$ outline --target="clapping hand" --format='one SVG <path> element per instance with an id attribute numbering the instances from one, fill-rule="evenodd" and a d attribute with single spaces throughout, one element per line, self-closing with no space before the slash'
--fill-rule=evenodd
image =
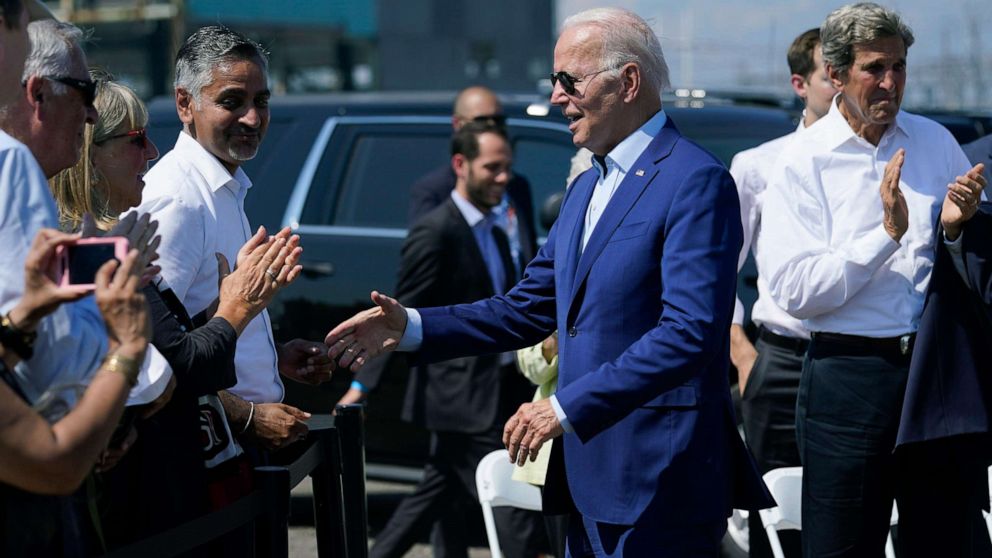
<path id="1" fill-rule="evenodd" d="M 900 148 L 886 166 L 880 188 L 880 193 L 884 209 L 883 224 L 886 231 L 892 239 L 898 243 L 908 228 L 908 208 L 906 200 L 899 186 L 901 175 L 901 169 L 905 160 L 905 149 Z"/>
<path id="2" fill-rule="evenodd" d="M 957 239 L 965 222 L 972 218 L 976 212 L 981 199 L 982 192 L 987 185 L 987 181 L 983 175 L 984 164 L 979 163 L 963 176 L 958 176 L 955 182 L 948 185 L 948 191 L 943 202 L 941 213 L 941 223 L 944 229 L 947 239 L 953 241 Z"/>
<path id="3" fill-rule="evenodd" d="M 357 371 L 370 359 L 395 349 L 403 335 L 407 324 L 407 316 L 405 308 L 394 299 L 373 290 L 371 298 L 376 307 L 360 312 L 332 329 L 325 338 L 325 343 L 329 349 L 330 358 L 336 360 L 339 367 Z"/>

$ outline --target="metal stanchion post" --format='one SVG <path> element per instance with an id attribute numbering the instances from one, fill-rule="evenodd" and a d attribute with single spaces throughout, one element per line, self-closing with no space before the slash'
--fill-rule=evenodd
<path id="1" fill-rule="evenodd" d="M 335 423 L 341 443 L 342 467 L 342 484 L 344 499 L 344 510 L 348 558 L 366 558 L 368 554 L 368 529 L 365 458 L 364 407 L 359 404 L 337 406 L 335 412 Z"/>
<path id="2" fill-rule="evenodd" d="M 255 531 L 255 556 L 278 558 L 288 558 L 288 529 L 290 502 L 290 471 L 284 467 L 272 467 L 264 466 L 255 468 L 255 480 L 263 495 L 263 508 L 265 512 L 256 520 Z"/>
<path id="3" fill-rule="evenodd" d="M 337 427 L 316 432 L 323 453 L 321 465 L 311 472 L 317 551 L 319 558 L 347 558 L 347 552 L 341 477 L 341 453 Z"/>

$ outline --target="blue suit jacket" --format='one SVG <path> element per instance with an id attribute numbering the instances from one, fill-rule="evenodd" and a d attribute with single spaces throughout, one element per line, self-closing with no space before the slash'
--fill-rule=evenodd
<path id="1" fill-rule="evenodd" d="M 992 288 L 992 203 L 983 202 L 975 216 L 963 226 L 962 248 L 969 284 L 965 284 L 955 268 L 950 255 L 942 241 L 943 234 L 938 224 L 935 261 L 910 367 L 896 446 L 905 447 L 938 440 L 954 441 L 982 457 L 992 457 L 989 435 L 992 428 Z"/>
<path id="2" fill-rule="evenodd" d="M 732 506 L 752 509 L 773 504 L 736 430 L 727 378 L 729 362 L 729 333 L 735 291 L 737 258 L 742 242 L 738 199 L 732 178 L 717 159 L 680 135 L 670 119 L 621 182 L 580 255 L 582 224 L 596 180 L 595 169 L 580 176 L 566 194 L 559 219 L 541 250 L 525 271 L 525 278 L 506 295 L 471 304 L 421 310 L 424 337 L 421 359 L 438 360 L 458 355 L 508 350 L 532 345 L 559 329 L 559 401 L 576 433 L 563 436 L 564 462 L 570 495 L 579 512 L 596 521 L 628 525 L 664 520 L 666 526 L 724 519 Z M 560 492 L 561 477 L 549 473 L 547 493 Z"/>

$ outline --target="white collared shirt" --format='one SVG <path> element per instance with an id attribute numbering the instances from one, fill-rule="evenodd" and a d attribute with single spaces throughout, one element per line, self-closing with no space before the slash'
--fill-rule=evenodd
<path id="1" fill-rule="evenodd" d="M 72 408 L 78 396 L 99 368 L 108 348 L 106 326 L 92 295 L 76 302 L 61 305 L 38 324 L 33 358 L 18 364 L 14 370 L 19 386 L 31 401 L 38 401 L 46 391 L 63 385 L 67 389 L 53 389 L 52 394 Z M 0 244 L 4 251 L 3 264 L 0 268 L 0 313 L 5 314 L 14 307 L 24 294 L 24 263 L 35 236 L 41 228 L 58 229 L 58 213 L 43 172 L 28 148 L 0 130 Z M 162 393 L 172 375 L 171 369 L 154 347 L 149 346 L 136 386 L 129 393 L 128 405 L 143 404 L 152 401 Z"/>
<path id="2" fill-rule="evenodd" d="M 623 140 L 616 146 L 601 160 L 593 156 L 593 166 L 599 173 L 590 202 L 588 206 L 583 224 L 583 234 L 581 248 L 583 250 L 613 195 L 633 165 L 666 123 L 667 117 L 664 110 L 660 110 L 638 129 Z"/>
<path id="3" fill-rule="evenodd" d="M 781 151 L 805 126 L 801 119 L 796 131 L 739 153 L 733 158 L 730 168 L 730 172 L 736 184 L 740 201 L 743 232 L 743 244 L 738 263 L 738 272 L 743 267 L 749 251 L 753 251 L 758 262 L 758 238 L 761 232 L 761 221 L 762 203 L 770 173 Z M 759 266 L 757 280 L 758 297 L 752 308 L 751 320 L 778 335 L 805 339 L 809 339 L 809 333 L 798 319 L 788 314 L 775 303 L 769 293 L 767 278 Z M 733 324 L 743 325 L 744 308 L 739 296 L 735 301 Z"/>
<path id="4" fill-rule="evenodd" d="M 933 262 L 934 224 L 949 184 L 971 167 L 949 131 L 931 120 L 901 111 L 875 147 L 855 134 L 839 110 L 836 99 L 827 115 L 792 141 L 782 151 L 771 176 L 764 201 L 762 233 L 758 240 L 759 266 L 768 279 L 771 297 L 792 315 L 802 319 L 808 330 L 890 338 L 917 330 Z M 899 185 L 908 207 L 909 227 L 899 243 L 891 239 L 882 226 L 883 210 L 879 190 L 886 164 L 901 147 L 907 150 Z"/>
<path id="5" fill-rule="evenodd" d="M 195 315 L 209 306 L 218 296 L 218 271 L 215 253 L 222 253 L 233 267 L 240 248 L 254 233 L 244 212 L 244 198 L 252 184 L 242 169 L 238 168 L 233 177 L 219 161 L 188 134 L 181 132 L 174 148 L 159 160 L 146 175 L 140 210 L 150 212 L 158 222 L 162 242 L 159 248 L 161 273 L 191 315 Z M 238 341 L 235 360 L 238 383 L 230 391 L 246 400 L 258 403 L 278 402 L 282 400 L 284 389 L 278 371 L 277 354 L 268 313 L 264 310 L 247 325 Z"/>

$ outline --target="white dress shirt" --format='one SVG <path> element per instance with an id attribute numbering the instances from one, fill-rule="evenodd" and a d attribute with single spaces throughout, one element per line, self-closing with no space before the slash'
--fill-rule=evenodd
<path id="1" fill-rule="evenodd" d="M 971 168 L 964 153 L 947 130 L 931 120 L 901 111 L 875 147 L 855 134 L 837 107 L 837 98 L 827 115 L 784 147 L 769 182 L 764 204 L 763 231 L 758 241 L 760 263 L 774 300 L 791 314 L 802 319 L 808 330 L 886 338 L 916 331 L 933 263 L 934 224 L 949 184 Z M 909 227 L 897 244 L 884 230 L 882 205 L 879 190 L 886 164 L 901 147 L 907 150 L 899 185 L 908 206 Z"/>
<path id="2" fill-rule="evenodd" d="M 759 260 L 757 240 L 761 232 L 762 203 L 770 174 L 782 149 L 800 132 L 806 128 L 801 120 L 797 131 L 738 153 L 732 160 L 730 172 L 736 184 L 740 201 L 743 232 L 743 247 L 739 256 L 738 271 L 742 268 L 750 251 L 754 251 L 756 264 Z M 759 266 L 757 280 L 758 297 L 752 308 L 751 320 L 756 324 L 763 326 L 774 334 L 796 338 L 809 339 L 809 333 L 803 326 L 800 320 L 790 315 L 778 306 L 770 296 L 767 279 Z M 743 325 L 744 307 L 738 296 L 735 300 L 733 324 Z"/>
<path id="3" fill-rule="evenodd" d="M 218 296 L 218 271 L 215 253 L 222 253 L 233 267 L 240 248 L 254 233 L 244 212 L 244 198 L 252 184 L 242 169 L 238 168 L 233 177 L 219 161 L 188 134 L 181 132 L 173 150 L 161 158 L 144 177 L 145 183 L 140 210 L 149 212 L 160 223 L 159 230 L 162 240 L 159 250 L 162 274 L 191 315 L 195 315 L 209 306 Z M 229 390 L 243 399 L 259 403 L 280 402 L 283 397 L 284 388 L 278 373 L 276 348 L 267 311 L 263 310 L 247 326 L 238 340 L 235 362 L 238 383 Z"/>
<path id="4" fill-rule="evenodd" d="M 581 248 L 584 249 L 588 240 L 616 190 L 636 161 L 665 125 L 668 116 L 662 109 L 638 129 L 628 136 L 604 157 L 605 166 L 594 156 L 593 163 L 599 173 L 583 224 L 583 238 Z M 407 309 L 408 319 L 407 327 L 396 349 L 400 351 L 414 351 L 418 349 L 423 339 L 422 320 L 416 309 Z M 572 432 L 566 416 L 553 394 L 549 399 L 559 421 L 566 432 Z"/>
<path id="5" fill-rule="evenodd" d="M 20 388 L 31 401 L 38 401 L 45 393 L 64 404 L 62 414 L 75 405 L 77 398 L 99 368 L 108 349 L 106 326 L 92 295 L 73 303 L 61 305 L 38 324 L 33 358 L 18 364 L 14 371 Z M 41 228 L 58 229 L 58 213 L 43 172 L 28 148 L 0 130 L 0 243 L 6 256 L 0 269 L 0 313 L 8 313 L 24 294 L 24 263 L 35 236 Z M 171 369 L 158 352 L 150 345 L 136 386 L 131 390 L 128 405 L 144 404 L 160 396 L 172 375 Z"/>

